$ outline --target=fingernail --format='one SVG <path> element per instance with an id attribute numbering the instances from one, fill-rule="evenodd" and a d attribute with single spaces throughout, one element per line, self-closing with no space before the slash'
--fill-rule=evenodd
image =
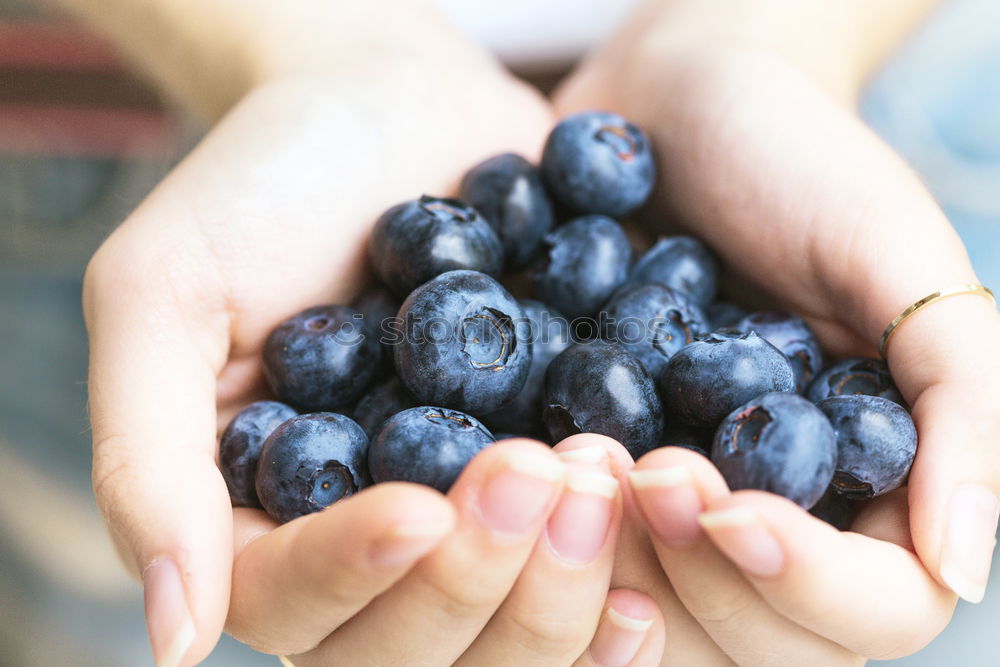
<path id="1" fill-rule="evenodd" d="M 548 522 L 546 530 L 549 543 L 554 552 L 563 559 L 577 563 L 589 562 L 597 556 L 606 542 L 613 511 L 613 501 L 618 492 L 618 483 L 615 478 L 603 472 L 571 466 L 568 471 L 565 490 Z"/>
<path id="2" fill-rule="evenodd" d="M 784 565 L 784 556 L 783 549 L 756 512 L 746 508 L 731 509 L 704 513 L 698 517 L 699 524 L 708 532 L 716 546 L 736 565 L 751 575 L 761 577 L 773 577 L 780 573 Z"/>
<path id="3" fill-rule="evenodd" d="M 1000 502 L 993 492 L 981 485 L 970 482 L 957 487 L 949 503 L 948 521 L 941 559 L 941 577 L 950 588 L 963 599 L 973 603 L 982 601 L 987 585 L 993 552 L 996 545 L 996 534 L 1000 509 Z"/>
<path id="4" fill-rule="evenodd" d="M 649 528 L 657 539 L 669 546 L 677 547 L 694 543 L 701 535 L 701 529 L 697 518 L 704 508 L 694 483 L 693 475 L 686 466 L 669 467 L 634 470 L 629 473 L 629 479 Z"/>
<path id="5" fill-rule="evenodd" d="M 380 567 L 394 569 L 412 563 L 432 550 L 452 527 L 451 522 L 405 523 L 394 527 L 374 545 L 371 557 L 373 563 Z"/>
<path id="6" fill-rule="evenodd" d="M 559 452 L 556 454 L 565 462 L 575 462 L 597 464 L 602 464 L 606 462 L 608 458 L 607 452 L 603 446 L 596 445 Z"/>
<path id="7" fill-rule="evenodd" d="M 146 617 L 151 646 L 157 667 L 177 667 L 191 646 L 195 638 L 195 627 L 187 604 L 185 591 L 179 569 L 171 558 L 162 558 L 153 561 L 143 572 L 143 579 Z"/>
<path id="8" fill-rule="evenodd" d="M 524 532 L 537 523 L 555 499 L 566 473 L 564 464 L 551 457 L 520 451 L 508 452 L 498 468 L 489 477 L 480 490 L 479 505 L 484 522 L 497 532 L 515 534 Z"/>
<path id="9" fill-rule="evenodd" d="M 627 616 L 609 607 L 600 623 L 589 648 L 589 654 L 594 663 L 602 667 L 626 667 L 636 656 L 652 624 L 652 619 L 638 619 Z"/>

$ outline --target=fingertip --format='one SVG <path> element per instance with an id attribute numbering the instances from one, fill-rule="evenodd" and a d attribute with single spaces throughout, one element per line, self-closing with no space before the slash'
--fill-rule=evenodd
<path id="1" fill-rule="evenodd" d="M 625 667 L 629 665 L 658 665 L 662 657 L 665 639 L 663 618 L 659 607 L 649 596 L 630 589 L 617 589 L 609 592 L 599 624 L 588 650 L 588 655 L 592 663 L 604 667 Z"/>
<path id="2" fill-rule="evenodd" d="M 553 447 L 553 451 L 563 460 L 569 462 L 576 461 L 602 464 L 607 463 L 615 476 L 619 477 L 631 470 L 634 465 L 632 457 L 620 443 L 612 438 L 594 433 L 580 433 L 564 439 Z"/>

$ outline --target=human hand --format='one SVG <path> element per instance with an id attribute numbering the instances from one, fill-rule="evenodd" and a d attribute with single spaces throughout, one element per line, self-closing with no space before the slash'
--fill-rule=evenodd
<path id="1" fill-rule="evenodd" d="M 569 80 L 555 99 L 559 115 L 592 108 L 617 111 L 649 132 L 661 158 L 657 198 L 647 213 L 694 231 L 714 247 L 730 270 L 730 289 L 766 295 L 770 302 L 802 314 L 833 353 L 873 356 L 882 330 L 894 316 L 919 298 L 951 285 L 977 282 L 959 239 L 918 179 L 852 112 L 844 76 L 825 88 L 817 83 L 815 61 L 804 67 L 753 39 L 743 42 L 724 30 L 708 39 L 678 29 L 649 4 L 649 9 Z M 994 543 L 1000 486 L 1000 413 L 992 399 L 1000 389 L 1000 317 L 987 300 L 965 295 L 943 301 L 907 319 L 893 339 L 887 355 L 894 378 L 913 410 L 920 444 L 907 489 L 873 502 L 848 533 L 840 533 L 779 498 L 752 492 L 730 493 L 709 463 L 685 451 L 657 450 L 639 462 L 631 491 L 649 530 L 658 559 L 681 603 L 728 656 L 741 664 L 853 664 L 865 657 L 886 658 L 909 654 L 924 646 L 949 622 L 957 593 L 975 602 L 983 595 Z"/>
<path id="2" fill-rule="evenodd" d="M 89 265 L 85 283 L 85 310 L 91 346 L 90 405 L 93 424 L 95 493 L 125 563 L 145 583 L 147 621 L 159 664 L 192 664 L 208 654 L 222 629 L 264 651 L 296 655 L 295 665 L 326 661 L 390 663 L 492 660 L 496 654 L 546 664 L 577 659 L 591 640 L 608 645 L 608 616 L 601 605 L 656 617 L 643 595 L 608 590 L 620 501 L 602 496 L 599 464 L 563 464 L 546 448 L 524 441 L 499 444 L 474 462 L 447 498 L 422 487 L 394 483 L 371 488 L 323 512 L 277 527 L 259 511 L 232 508 L 215 460 L 216 433 L 239 408 L 263 394 L 260 349 L 272 326 L 313 303 L 350 300 L 366 279 L 363 259 L 369 226 L 386 207 L 424 192 L 451 192 L 464 170 L 486 156 L 510 150 L 535 158 L 552 120 L 547 103 L 505 74 L 496 64 L 425 13 L 382 26 L 388 45 L 327 72 L 285 75 L 255 87 L 105 243 Z M 601 534 L 583 546 L 565 537 L 566 512 L 588 513 Z M 562 558 L 559 547 L 578 550 Z"/>

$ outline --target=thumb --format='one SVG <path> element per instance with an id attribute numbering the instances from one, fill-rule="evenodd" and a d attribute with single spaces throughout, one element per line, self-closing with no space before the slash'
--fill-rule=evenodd
<path id="1" fill-rule="evenodd" d="M 89 265 L 84 288 L 84 308 L 90 342 L 89 403 L 93 430 L 93 480 L 96 499 L 127 568 L 143 579 L 147 625 L 157 665 L 191 665 L 208 655 L 220 635 L 228 607 L 232 554 L 232 514 L 226 487 L 214 462 L 216 425 L 215 412 L 216 372 L 225 360 L 227 332 L 210 322 L 203 287 L 196 296 L 169 277 L 180 274 L 187 285 L 200 284 L 197 269 L 185 274 L 185 267 L 196 266 L 191 257 L 163 259 L 163 244 L 134 243 L 143 232 L 139 226 L 126 224 L 108 240 Z M 202 314 L 185 307 L 185 303 L 201 304 Z M 179 272 L 157 271 L 157 267 L 178 266 Z M 221 343 L 211 345 L 205 336 L 214 335 Z"/>
<path id="2" fill-rule="evenodd" d="M 980 602 L 985 592 L 994 550 L 1000 503 L 1000 314 L 987 300 L 966 294 L 939 301 L 902 322 L 888 349 L 890 368 L 904 395 L 911 401 L 918 432 L 918 448 L 909 483 L 910 523 L 914 544 L 920 558 L 939 581 L 970 602 Z"/>

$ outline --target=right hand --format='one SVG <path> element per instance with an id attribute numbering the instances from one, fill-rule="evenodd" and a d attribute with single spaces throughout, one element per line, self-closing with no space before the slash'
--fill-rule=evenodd
<path id="1" fill-rule="evenodd" d="M 379 485 L 324 511 L 278 527 L 259 511 L 233 508 L 215 461 L 217 431 L 239 408 L 264 394 L 260 357 L 264 338 L 275 324 L 312 304 L 349 301 L 366 279 L 363 259 L 370 225 L 386 207 L 424 193 L 447 194 L 467 168 L 489 155 L 512 150 L 535 160 L 552 121 L 549 105 L 441 23 L 422 15 L 408 45 L 319 74 L 285 77 L 261 85 L 244 98 L 96 253 L 85 276 L 84 304 L 91 348 L 89 387 L 94 449 L 93 478 L 96 497 L 127 568 L 143 578 L 151 641 L 158 664 L 193 664 L 208 655 L 223 629 L 266 653 L 298 654 L 296 665 L 331 661 L 346 664 L 450 663 L 466 653 L 470 661 L 571 662 L 585 650 L 601 618 L 606 619 L 598 636 L 608 646 L 607 615 L 603 616 L 621 501 L 578 506 L 606 528 L 606 540 L 586 563 L 567 563 L 538 539 L 574 494 L 562 489 L 565 467 L 549 449 L 524 441 L 501 443 L 473 462 L 447 498 L 427 488 L 403 484 Z M 628 616 L 629 610 L 663 628 L 656 609 L 643 595 L 613 592 L 606 602 Z M 659 654 L 663 630 L 651 630 L 642 651 Z M 489 480 L 502 480 L 511 499 L 499 504 Z M 556 470 L 549 480 L 509 472 L 513 470 Z"/>

